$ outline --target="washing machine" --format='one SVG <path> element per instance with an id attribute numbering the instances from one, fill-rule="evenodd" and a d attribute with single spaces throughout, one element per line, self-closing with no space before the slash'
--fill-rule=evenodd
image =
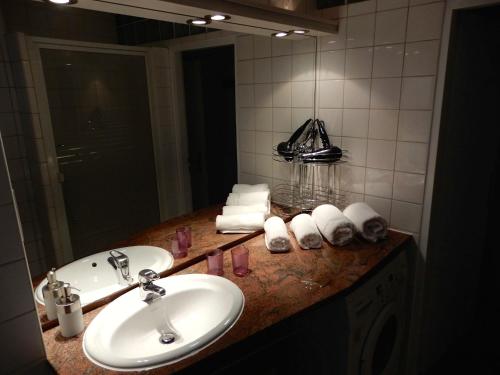
<path id="1" fill-rule="evenodd" d="M 348 325 L 346 374 L 351 375 L 399 375 L 404 373 L 402 360 L 406 352 L 406 345 L 408 317 L 408 263 L 406 251 L 402 251 L 391 261 L 345 297 L 344 304 Z"/>

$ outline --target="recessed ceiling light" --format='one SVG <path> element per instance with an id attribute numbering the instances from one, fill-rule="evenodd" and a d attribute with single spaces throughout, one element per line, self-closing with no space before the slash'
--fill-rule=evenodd
<path id="1" fill-rule="evenodd" d="M 210 19 L 216 21 L 221 21 L 230 19 L 231 17 L 227 15 L 217 14 L 213 14 L 215 15 L 207 16 L 205 17 Z"/>
<path id="2" fill-rule="evenodd" d="M 44 0 L 44 1 L 52 4 L 65 5 L 75 4 L 79 1 L 77 0 Z"/>
<path id="3" fill-rule="evenodd" d="M 309 32 L 309 30 L 299 29 L 301 30 L 293 30 L 292 32 L 295 34 L 305 34 Z"/>
<path id="4" fill-rule="evenodd" d="M 198 26 L 201 26 L 209 24 L 211 21 L 208 19 L 199 18 L 195 19 L 191 19 L 187 20 L 187 23 L 190 24 Z"/>
<path id="5" fill-rule="evenodd" d="M 277 38 L 281 38 L 285 37 L 289 35 L 287 32 L 279 32 L 272 34 L 272 36 Z"/>

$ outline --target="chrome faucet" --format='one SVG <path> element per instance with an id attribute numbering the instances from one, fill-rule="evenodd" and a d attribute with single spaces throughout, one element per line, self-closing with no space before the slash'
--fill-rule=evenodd
<path id="1" fill-rule="evenodd" d="M 112 250 L 108 253 L 111 255 L 107 260 L 110 264 L 117 272 L 118 280 L 121 285 L 129 285 L 133 283 L 133 279 L 130 275 L 129 264 L 129 260 L 128 256 L 121 252 L 116 250 Z"/>
<path id="2" fill-rule="evenodd" d="M 156 272 L 150 269 L 144 269 L 139 272 L 139 282 L 140 296 L 143 301 L 149 303 L 165 295 L 165 289 L 159 286 L 154 284 L 153 281 L 159 280 L 160 276 Z"/>

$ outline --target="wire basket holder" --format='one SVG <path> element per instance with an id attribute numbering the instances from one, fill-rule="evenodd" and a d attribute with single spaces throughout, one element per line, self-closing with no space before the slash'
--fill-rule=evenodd
<path id="1" fill-rule="evenodd" d="M 345 196 L 339 193 L 340 179 L 340 165 L 346 161 L 340 160 L 333 162 L 305 162 L 295 157 L 291 160 L 286 160 L 274 150 L 273 155 L 273 160 L 291 165 L 291 174 L 290 183 L 285 183 L 279 184 L 273 187 L 271 197 L 273 202 L 286 207 L 295 208 L 305 212 L 309 212 L 319 205 L 329 203 L 341 208 L 345 207 L 346 201 Z"/>

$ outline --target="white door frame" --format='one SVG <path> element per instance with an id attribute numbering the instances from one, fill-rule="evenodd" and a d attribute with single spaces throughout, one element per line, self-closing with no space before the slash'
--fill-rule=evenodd
<path id="1" fill-rule="evenodd" d="M 167 46 L 170 51 L 170 64 L 172 67 L 173 89 L 174 95 L 172 101 L 172 108 L 176 142 L 178 146 L 178 170 L 180 175 L 179 182 L 179 196 L 180 212 L 184 214 L 192 211 L 191 188 L 191 182 L 189 169 L 188 154 L 187 126 L 185 108 L 185 98 L 183 72 L 182 57 L 182 52 L 192 50 L 230 45 L 235 46 L 234 63 L 236 76 L 236 38 L 238 34 L 230 32 L 219 31 L 166 41 L 161 45 Z M 236 88 L 235 86 L 235 101 L 237 101 Z M 236 132 L 237 136 L 237 148 L 239 144 L 238 139 L 238 132 Z"/>
<path id="2" fill-rule="evenodd" d="M 425 191 L 420 236 L 419 256 L 422 260 L 417 262 L 415 276 L 415 288 L 413 317 L 410 328 L 408 357 L 406 369 L 407 374 L 415 374 L 423 370 L 422 355 L 424 349 L 421 340 L 423 312 L 423 303 L 428 245 L 433 193 L 439 138 L 440 126 L 448 57 L 448 51 L 450 40 L 452 17 L 455 10 L 499 4 L 499 0 L 447 0 L 446 4 L 441 41 L 434 105 L 426 178 Z"/>
<path id="3" fill-rule="evenodd" d="M 73 253 L 62 188 L 60 181 L 60 176 L 47 92 L 40 52 L 41 48 L 64 50 L 143 56 L 145 60 L 146 72 L 148 83 L 149 105 L 153 147 L 155 162 L 160 217 L 162 221 L 169 217 L 166 202 L 166 186 L 165 175 L 159 168 L 161 164 L 160 155 L 161 140 L 157 109 L 158 105 L 152 105 L 160 98 L 156 98 L 152 83 L 154 81 L 152 63 L 151 48 L 147 48 L 110 44 L 94 43 L 38 37 L 26 37 L 33 77 L 43 138 L 43 142 L 47 162 L 49 179 L 55 206 L 55 223 L 50 223 L 58 227 L 58 244 L 54 244 L 58 264 L 64 264 L 74 260 Z"/>

